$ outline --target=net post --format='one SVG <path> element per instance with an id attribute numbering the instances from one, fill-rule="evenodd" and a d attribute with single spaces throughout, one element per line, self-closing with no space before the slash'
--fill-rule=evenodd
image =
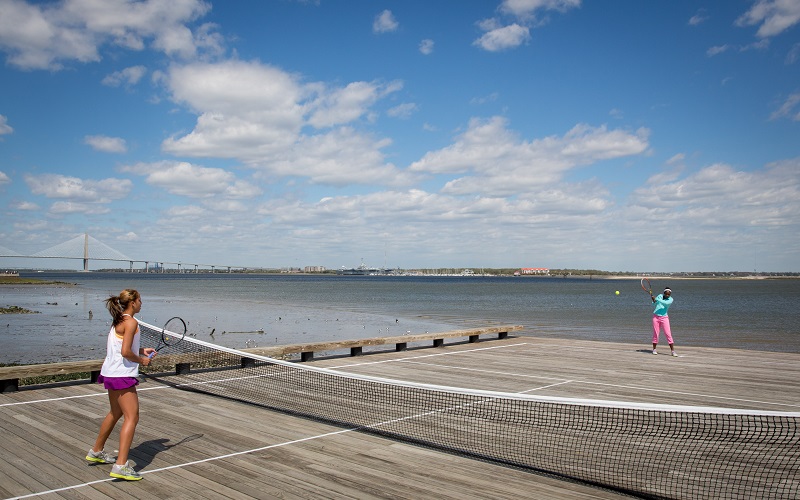
<path id="1" fill-rule="evenodd" d="M 398 352 L 407 350 L 407 343 L 403 342 L 404 343 L 397 343 L 396 346 L 396 351 Z"/>
<path id="2" fill-rule="evenodd" d="M 255 360 L 251 358 L 242 357 L 241 360 L 241 368 L 251 368 L 255 367 Z"/>
<path id="3" fill-rule="evenodd" d="M 362 355 L 363 350 L 363 346 L 359 346 L 355 347 L 350 348 L 350 356 L 353 357 Z"/>
<path id="4" fill-rule="evenodd" d="M 301 361 L 304 362 L 313 360 L 314 355 L 314 351 L 307 351 L 301 353 Z"/>
<path id="5" fill-rule="evenodd" d="M 444 344 L 444 340 L 443 338 L 433 339 L 433 347 L 442 347 Z"/>
<path id="6" fill-rule="evenodd" d="M 8 379 L 6 380 L 0 380 L 0 393 L 4 393 L 17 392 L 19 389 L 19 379 Z"/>
<path id="7" fill-rule="evenodd" d="M 91 371 L 90 374 L 90 379 L 91 383 L 97 383 L 98 381 L 98 379 L 101 373 L 98 369 L 97 371 Z"/>
<path id="8" fill-rule="evenodd" d="M 505 339 L 508 337 L 508 333 L 507 331 L 505 332 L 499 332 L 498 335 L 498 339 Z"/>
<path id="9" fill-rule="evenodd" d="M 189 373 L 190 371 L 190 363 L 178 363 L 174 366 L 176 367 L 175 372 L 176 375 L 184 375 Z"/>
<path id="10" fill-rule="evenodd" d="M 479 338 L 479 335 L 470 335 L 469 338 L 469 343 L 473 343 L 478 342 Z"/>

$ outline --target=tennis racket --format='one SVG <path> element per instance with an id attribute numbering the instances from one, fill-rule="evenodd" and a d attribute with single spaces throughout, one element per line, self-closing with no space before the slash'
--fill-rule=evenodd
<path id="1" fill-rule="evenodd" d="M 648 295 L 652 297 L 653 295 L 652 290 L 652 286 L 649 279 L 647 278 L 642 278 L 640 282 L 642 288 Z"/>
<path id="2" fill-rule="evenodd" d="M 159 345 L 154 352 L 150 353 L 149 357 L 151 358 L 164 347 L 170 346 L 174 346 L 183 340 L 186 334 L 187 329 L 185 321 L 179 317 L 173 317 L 167 321 L 162 329 Z"/>

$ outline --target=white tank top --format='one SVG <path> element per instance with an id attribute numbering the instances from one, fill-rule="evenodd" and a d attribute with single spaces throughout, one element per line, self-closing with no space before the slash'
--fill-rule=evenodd
<path id="1" fill-rule="evenodd" d="M 115 326 L 112 325 L 108 335 L 107 344 L 107 354 L 101 369 L 101 374 L 105 377 L 138 377 L 139 363 L 132 362 L 122 356 L 121 351 L 123 339 L 123 335 L 117 334 Z M 139 354 L 140 344 L 140 332 L 137 320 L 137 327 L 133 339 L 131 350 L 135 353 Z"/>

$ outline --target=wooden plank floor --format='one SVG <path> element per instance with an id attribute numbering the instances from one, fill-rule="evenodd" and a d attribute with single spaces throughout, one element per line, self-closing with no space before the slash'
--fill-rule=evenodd
<path id="1" fill-rule="evenodd" d="M 138 482 L 113 481 L 108 477 L 109 465 L 87 465 L 83 459 L 109 406 L 104 392 L 98 385 L 80 384 L 0 394 L 0 498 L 194 498 L 449 498 L 456 499 L 551 498 L 555 499 L 624 498 L 617 493 L 315 422 L 232 401 L 172 389 L 150 379 L 139 385 L 141 416 L 131 455 L 145 479 Z M 680 348 L 681 357 L 653 356 L 645 344 L 617 344 L 517 336 L 507 339 L 445 345 L 441 348 L 428 348 L 313 361 L 313 366 L 332 367 L 347 372 L 460 387 L 585 398 L 800 412 L 800 355 L 706 348 Z M 119 437 L 115 430 L 106 448 L 114 451 Z"/>

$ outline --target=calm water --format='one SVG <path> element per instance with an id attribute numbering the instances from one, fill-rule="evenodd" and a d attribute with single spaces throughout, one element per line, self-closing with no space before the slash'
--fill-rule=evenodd
<path id="1" fill-rule="evenodd" d="M 33 315 L 3 315 L 0 319 L 0 363 L 23 363 L 102 358 L 110 322 L 102 300 L 124 288 L 137 288 L 145 300 L 139 319 L 158 325 L 175 314 L 189 321 L 189 330 L 200 339 L 236 348 L 303 342 L 396 335 L 500 324 L 522 324 L 527 335 L 649 344 L 652 306 L 636 280 L 618 280 L 546 278 L 297 276 L 205 274 L 37 273 L 31 277 L 76 283 L 72 286 L 0 286 L 0 306 L 18 305 L 41 313 Z M 675 302 L 669 312 L 676 344 L 800 352 L 796 305 L 800 299 L 800 279 L 777 280 L 654 280 L 654 286 L 671 285 Z"/>

